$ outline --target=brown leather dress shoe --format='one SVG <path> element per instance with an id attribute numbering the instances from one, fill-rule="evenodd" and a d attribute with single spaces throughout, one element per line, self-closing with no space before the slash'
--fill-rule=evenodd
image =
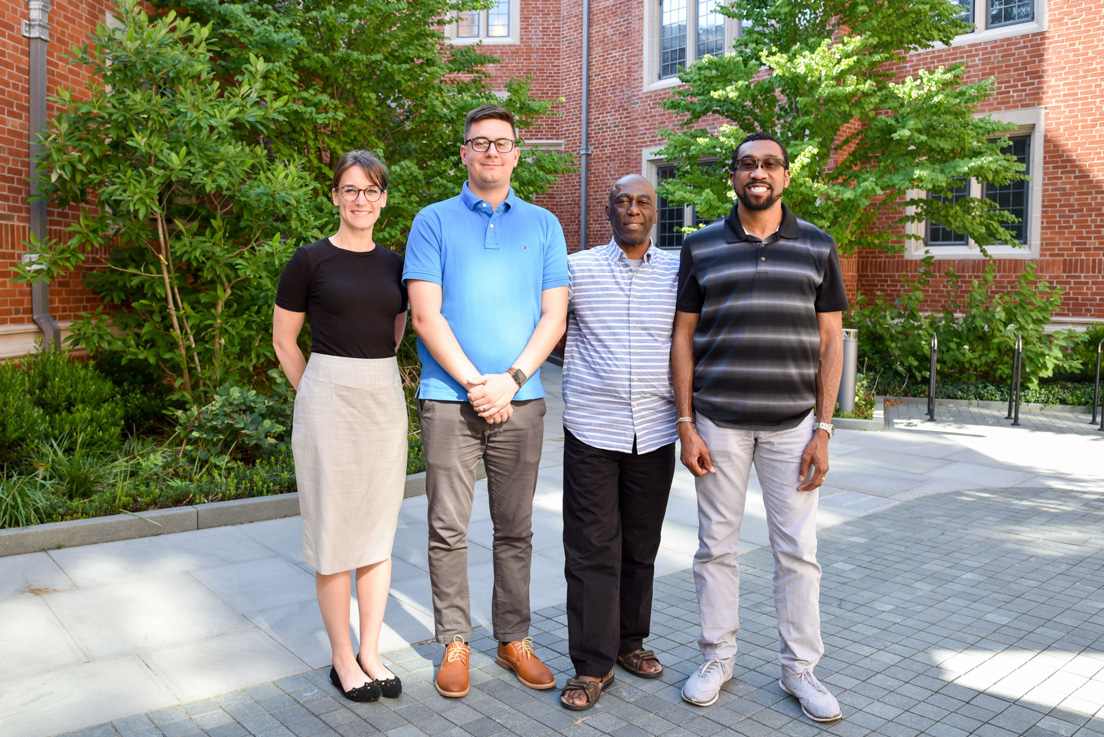
<path id="1" fill-rule="evenodd" d="M 468 668 L 470 652 L 469 647 L 460 636 L 455 636 L 454 641 L 446 646 L 444 656 L 435 681 L 435 689 L 443 696 L 453 698 L 465 697 L 470 691 Z"/>
<path id="2" fill-rule="evenodd" d="M 532 638 L 528 637 L 521 640 L 498 646 L 496 662 L 505 668 L 512 670 L 522 684 L 530 688 L 541 690 L 555 688 L 555 681 L 550 669 L 541 662 L 534 652 Z"/>

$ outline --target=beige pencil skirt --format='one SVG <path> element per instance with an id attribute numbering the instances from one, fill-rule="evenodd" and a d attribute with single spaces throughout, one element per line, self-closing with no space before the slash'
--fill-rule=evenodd
<path id="1" fill-rule="evenodd" d="M 390 556 L 405 485 L 408 423 L 403 391 L 396 359 L 361 359 L 312 354 L 295 397 L 292 445 L 302 520 L 303 560 L 321 574 L 337 573 L 380 562 Z"/>

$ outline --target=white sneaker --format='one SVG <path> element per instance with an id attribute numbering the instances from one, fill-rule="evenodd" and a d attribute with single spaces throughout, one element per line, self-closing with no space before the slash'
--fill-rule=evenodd
<path id="1" fill-rule="evenodd" d="M 783 669 L 779 685 L 784 692 L 798 699 L 803 713 L 811 719 L 818 722 L 829 722 L 841 719 L 842 715 L 838 701 L 818 680 L 813 674 L 812 670 L 795 673 Z"/>
<path id="2" fill-rule="evenodd" d="M 690 675 L 682 690 L 682 698 L 689 703 L 703 707 L 712 705 L 718 700 L 721 687 L 732 678 L 735 656 L 724 660 L 712 659 L 707 660 L 696 672 Z"/>

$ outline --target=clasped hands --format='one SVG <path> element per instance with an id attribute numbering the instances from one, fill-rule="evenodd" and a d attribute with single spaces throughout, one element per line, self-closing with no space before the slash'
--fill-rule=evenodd
<path id="1" fill-rule="evenodd" d="M 513 410 L 511 403 L 519 388 L 513 377 L 506 373 L 483 375 L 467 380 L 464 385 L 468 392 L 468 399 L 477 413 L 490 424 L 502 424 L 511 418 Z"/>

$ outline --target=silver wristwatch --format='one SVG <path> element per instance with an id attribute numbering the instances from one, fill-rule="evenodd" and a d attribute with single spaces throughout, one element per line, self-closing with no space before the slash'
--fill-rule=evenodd
<path id="1" fill-rule="evenodd" d="M 818 429 L 824 430 L 827 434 L 830 440 L 834 437 L 834 428 L 833 424 L 817 421 L 814 426 L 814 431 Z"/>

